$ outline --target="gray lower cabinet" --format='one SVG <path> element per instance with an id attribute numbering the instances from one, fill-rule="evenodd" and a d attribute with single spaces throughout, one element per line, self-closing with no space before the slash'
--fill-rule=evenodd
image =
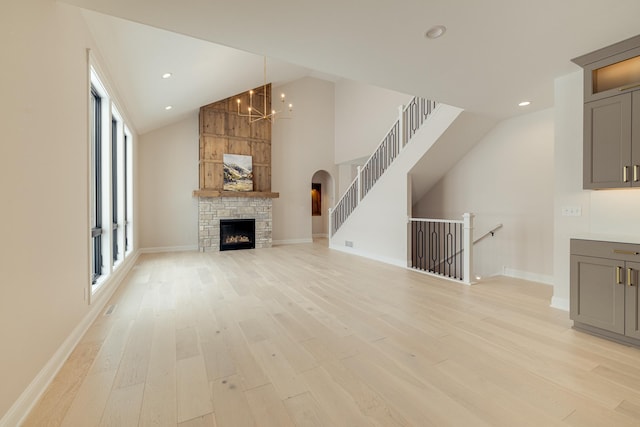
<path id="1" fill-rule="evenodd" d="M 574 323 L 574 327 L 640 345 L 640 305 L 638 288 L 640 265 L 640 245 L 589 240 L 571 239 L 570 292 L 570 316 Z"/>
<path id="2" fill-rule="evenodd" d="M 626 262 L 627 272 L 631 271 L 631 277 L 627 278 L 631 280 L 631 284 L 627 283 L 625 294 L 625 335 L 629 337 L 635 338 L 640 340 L 640 306 L 639 302 L 640 294 L 638 290 L 638 283 L 640 279 L 640 263 Z"/>

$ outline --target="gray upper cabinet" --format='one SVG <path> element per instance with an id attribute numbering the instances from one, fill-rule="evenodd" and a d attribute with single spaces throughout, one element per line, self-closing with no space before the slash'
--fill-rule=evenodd
<path id="1" fill-rule="evenodd" d="M 613 55 L 611 50 L 604 49 L 572 60 L 577 63 L 582 59 L 594 61 L 583 65 L 584 71 L 584 102 L 589 102 L 631 91 L 640 89 L 640 39 L 636 37 L 623 42 L 630 42 L 619 47 L 622 51 Z M 594 55 L 603 50 L 602 54 L 589 58 L 590 55 Z M 598 60 L 593 60 L 603 55 L 610 55 Z M 628 48 L 636 43 L 636 47 Z"/>
<path id="2" fill-rule="evenodd" d="M 590 189 L 620 188 L 640 186 L 640 35 L 572 60 L 584 68 L 584 121 L 583 188 Z"/>
<path id="3" fill-rule="evenodd" d="M 630 168 L 632 149 L 632 94 L 628 93 L 585 103 L 584 108 L 584 145 L 583 156 L 584 188 L 592 189 L 605 188 L 617 188 L 623 186 L 630 186 L 632 178 Z"/>
<path id="4" fill-rule="evenodd" d="M 631 175 L 630 179 L 633 187 L 640 187 L 640 90 L 632 92 L 631 136 Z"/>

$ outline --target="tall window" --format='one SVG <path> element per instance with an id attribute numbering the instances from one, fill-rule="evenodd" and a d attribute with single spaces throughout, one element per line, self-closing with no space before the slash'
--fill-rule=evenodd
<path id="1" fill-rule="evenodd" d="M 97 290 L 130 253 L 133 246 L 132 238 L 133 234 L 131 218 L 133 217 L 132 194 L 132 137 L 123 117 L 118 111 L 113 100 L 109 97 L 106 87 L 91 66 L 90 117 L 90 181 L 91 275 L 92 291 Z"/>
<path id="2" fill-rule="evenodd" d="M 128 189 L 129 183 L 129 136 L 126 132 L 124 135 L 124 141 L 123 152 L 124 160 L 123 164 L 124 168 L 123 172 L 124 184 L 123 186 L 124 190 L 123 199 L 124 207 L 123 205 L 124 217 L 124 230 L 123 234 L 124 238 L 124 252 L 126 253 L 130 252 L 129 226 L 129 213 L 128 215 L 129 203 L 128 201 L 129 193 Z"/>
<path id="3" fill-rule="evenodd" d="M 114 263 L 118 260 L 118 162 L 118 121 L 112 116 L 111 137 L 111 181 L 112 217 L 112 259 Z"/>
<path id="4" fill-rule="evenodd" d="M 98 279 L 102 274 L 102 236 L 103 232 L 102 227 L 102 181 L 101 177 L 102 173 L 102 131 L 101 127 L 102 115 L 102 99 L 93 84 L 91 88 L 90 118 L 91 140 L 91 184 L 92 194 L 91 207 L 92 271 L 92 284 L 96 283 Z"/>

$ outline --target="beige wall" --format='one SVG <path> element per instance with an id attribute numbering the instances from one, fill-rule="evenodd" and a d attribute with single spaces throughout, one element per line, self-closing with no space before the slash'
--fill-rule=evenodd
<path id="1" fill-rule="evenodd" d="M 475 235 L 485 232 L 495 225 L 501 223 L 505 226 L 494 235 L 480 242 L 475 246 L 474 272 L 479 275 L 506 274 L 552 283 L 553 269 L 553 160 L 554 135 L 553 108 L 534 113 L 526 114 L 501 122 L 492 130 L 470 151 L 419 201 L 414 206 L 413 215 L 417 217 L 459 219 L 464 212 L 475 213 Z"/>
<path id="2" fill-rule="evenodd" d="M 335 163 L 338 164 L 352 161 L 364 157 L 368 158 L 384 138 L 399 115 L 398 107 L 409 102 L 412 96 L 348 80 L 341 80 L 335 83 Z"/>
<path id="3" fill-rule="evenodd" d="M 310 196 L 310 185 L 314 173 L 319 170 L 326 170 L 335 180 L 338 175 L 334 159 L 334 83 L 313 78 L 304 78 L 274 89 L 275 92 L 285 92 L 295 105 L 294 119 L 275 122 L 272 129 L 272 191 L 280 193 L 280 197 L 273 200 L 273 244 L 291 242 L 311 241 L 312 237 L 312 222 Z"/>
<path id="4" fill-rule="evenodd" d="M 274 89 L 275 92 L 284 92 L 296 105 L 293 119 L 277 121 L 272 127 L 272 191 L 280 193 L 280 198 L 273 200 L 273 228 L 272 239 L 276 243 L 311 241 L 312 237 L 312 222 L 310 196 L 310 187 L 313 175 L 317 170 L 326 170 L 335 180 L 338 175 L 333 160 L 334 83 L 313 78 L 306 78 Z M 140 247 L 144 250 L 167 249 L 197 249 L 197 199 L 190 195 L 198 186 L 198 116 L 195 112 L 182 121 L 148 133 L 140 137 Z M 327 197 L 322 202 L 332 203 L 331 197 Z"/>
<path id="5" fill-rule="evenodd" d="M 0 418 L 2 418 L 88 313 L 90 309 L 85 297 L 89 279 L 88 158 L 88 66 L 86 49 L 94 45 L 78 9 L 49 0 L 9 0 L 4 2 L 0 19 L 0 49 L 3 57 L 0 82 L 2 129 L 3 134 L 0 146 L 0 192 L 2 203 L 0 211 L 0 340 L 2 347 L 0 354 Z"/>
<path id="6" fill-rule="evenodd" d="M 140 198 L 140 247 L 149 250 L 189 250 L 198 249 L 198 198 L 192 196 L 192 191 L 198 189 L 199 126 L 198 121 L 198 111 L 179 122 L 148 133 L 141 136 L 139 145 L 140 155 L 139 167 L 141 191 Z"/>

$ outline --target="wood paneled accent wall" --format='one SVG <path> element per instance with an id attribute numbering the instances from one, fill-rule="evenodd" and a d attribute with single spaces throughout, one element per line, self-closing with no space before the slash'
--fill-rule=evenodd
<path id="1" fill-rule="evenodd" d="M 271 192 L 271 122 L 267 120 L 260 120 L 250 124 L 248 117 L 242 117 L 237 115 L 237 99 L 241 99 L 241 105 L 245 113 L 249 103 L 249 93 L 245 92 L 218 102 L 201 107 L 199 115 L 200 130 L 199 173 L 199 182 L 200 190 L 223 192 L 223 154 L 230 154 L 251 155 L 253 164 L 254 192 Z M 262 111 L 264 86 L 254 89 L 254 106 Z M 267 111 L 271 111 L 271 83 L 266 86 L 267 106 Z"/>

